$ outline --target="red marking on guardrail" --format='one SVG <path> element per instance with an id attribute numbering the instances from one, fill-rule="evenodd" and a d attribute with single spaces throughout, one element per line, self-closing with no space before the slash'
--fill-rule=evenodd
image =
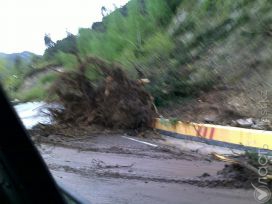
<path id="1" fill-rule="evenodd" d="M 215 130 L 215 128 L 211 127 L 213 128 L 210 128 L 202 126 L 197 126 L 197 129 L 195 126 L 196 136 L 201 137 L 203 137 L 207 139 L 213 139 L 214 134 Z M 210 132 L 208 131 L 210 130 Z M 209 132 L 209 135 L 208 133 Z"/>
<path id="2" fill-rule="evenodd" d="M 214 133 L 215 132 L 215 128 L 211 128 L 211 130 L 210 134 L 209 139 L 213 139 Z"/>
<path id="3" fill-rule="evenodd" d="M 208 129 L 206 126 L 204 129 L 203 135 L 202 135 L 205 139 L 207 134 Z"/>
<path id="4" fill-rule="evenodd" d="M 198 126 L 198 128 L 194 130 L 196 130 L 196 132 L 197 136 L 201 136 L 202 126 Z"/>

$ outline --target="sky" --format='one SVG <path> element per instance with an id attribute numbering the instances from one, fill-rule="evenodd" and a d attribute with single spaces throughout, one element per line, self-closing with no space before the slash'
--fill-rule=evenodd
<path id="1" fill-rule="evenodd" d="M 109 10 L 113 10 L 113 4 L 119 7 L 126 4 L 128 0 L 0 0 L 0 52 L 9 53 L 28 51 L 38 54 L 43 54 L 45 47 L 43 38 L 46 33 L 50 34 L 53 41 L 65 38 L 66 36 L 66 31 L 77 35 L 79 28 L 84 28 L 91 27 L 92 23 L 102 20 L 101 7 L 104 6 Z"/>

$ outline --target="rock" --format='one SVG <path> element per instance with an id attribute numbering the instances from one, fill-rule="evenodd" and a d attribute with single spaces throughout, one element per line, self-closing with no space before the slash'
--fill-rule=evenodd
<path id="1" fill-rule="evenodd" d="M 245 119 L 240 119 L 236 120 L 238 126 L 243 127 L 252 127 L 250 126 L 254 125 L 253 119 L 252 118 L 249 118 Z"/>
<path id="2" fill-rule="evenodd" d="M 259 130 L 264 130 L 265 129 L 264 126 L 257 124 L 253 124 L 251 127 L 251 128 Z"/>
<path id="3" fill-rule="evenodd" d="M 251 127 L 255 129 L 264 130 L 270 130 L 271 126 L 271 121 L 267 120 L 258 119 L 254 120 L 254 123 Z"/>
<path id="4" fill-rule="evenodd" d="M 201 177 L 209 177 L 210 175 L 210 174 L 205 172 L 205 173 L 202 174 Z"/>
<path id="5" fill-rule="evenodd" d="M 238 126 L 238 124 L 235 120 L 231 120 L 231 124 L 230 122 L 231 126 Z"/>
<path id="6" fill-rule="evenodd" d="M 204 117 L 204 121 L 207 123 L 214 123 L 216 120 L 216 116 L 214 115 L 208 115 Z"/>

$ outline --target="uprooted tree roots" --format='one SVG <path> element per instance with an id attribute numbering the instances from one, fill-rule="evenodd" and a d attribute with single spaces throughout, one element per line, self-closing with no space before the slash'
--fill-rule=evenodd
<path id="1" fill-rule="evenodd" d="M 55 120 L 60 123 L 70 123 L 80 125 L 86 125 L 97 124 L 111 128 L 134 129 L 144 129 L 151 125 L 153 118 L 155 115 L 152 96 L 147 93 L 139 81 L 129 79 L 119 65 L 110 65 L 102 60 L 92 57 L 80 65 L 78 72 L 73 72 L 61 73 L 51 89 L 51 93 L 57 96 L 57 102 L 64 107 L 61 109 L 51 109 L 51 112 Z M 95 87 L 85 75 L 85 66 L 88 64 L 95 65 L 101 72 L 104 77 Z"/>

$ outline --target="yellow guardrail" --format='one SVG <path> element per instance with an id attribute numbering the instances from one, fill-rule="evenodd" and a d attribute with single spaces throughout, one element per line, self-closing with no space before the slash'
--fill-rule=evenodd
<path id="1" fill-rule="evenodd" d="M 172 136 L 195 140 L 205 142 L 227 146 L 228 145 L 234 145 L 237 147 L 244 147 L 242 146 L 248 147 L 264 149 L 268 149 L 272 150 L 272 131 L 257 130 L 235 127 L 224 126 L 208 124 L 186 123 L 178 121 L 172 124 L 171 121 L 166 119 L 161 119 L 157 118 L 155 121 L 154 127 L 159 130 L 160 130 L 167 135 Z"/>

